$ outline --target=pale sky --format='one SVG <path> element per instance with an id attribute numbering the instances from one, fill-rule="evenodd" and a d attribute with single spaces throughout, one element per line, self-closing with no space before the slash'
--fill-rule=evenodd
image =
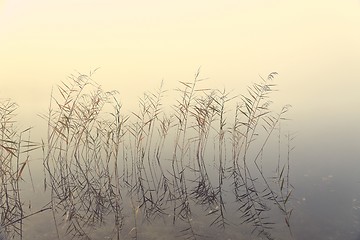
<path id="1" fill-rule="evenodd" d="M 118 90 L 124 105 L 134 106 L 142 92 L 156 89 L 161 81 L 165 80 L 165 88 L 174 89 L 178 81 L 191 81 L 196 70 L 201 66 L 201 76 L 209 78 L 206 86 L 233 90 L 237 93 L 245 93 L 246 86 L 273 71 L 278 72 L 279 103 L 293 105 L 293 116 L 300 126 L 313 123 L 315 129 L 324 120 L 329 127 L 341 125 L 359 120 L 360 56 L 360 4 L 358 0 L 229 0 L 217 1 L 213 0 L 153 1 L 126 1 L 64 0 L 60 1 L 38 0 L 1 0 L 0 8 L 0 98 L 13 98 L 20 106 L 19 112 L 36 114 L 46 110 L 51 88 L 76 71 L 86 73 L 100 67 L 94 78 L 107 90 Z"/>

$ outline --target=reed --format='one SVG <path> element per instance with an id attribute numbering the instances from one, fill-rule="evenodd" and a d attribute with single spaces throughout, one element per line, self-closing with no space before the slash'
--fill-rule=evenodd
<path id="1" fill-rule="evenodd" d="M 290 219 L 292 210 L 289 206 L 292 192 L 290 173 L 291 134 L 287 135 L 287 156 L 283 157 L 281 150 L 277 160 L 267 160 L 264 153 L 277 129 L 280 149 L 282 135 L 281 122 L 285 121 L 289 106 L 285 106 L 279 113 L 271 111 L 270 93 L 274 90 L 275 71 L 249 88 L 246 95 L 234 95 L 230 92 L 201 87 L 205 81 L 197 71 L 192 82 L 181 82 L 175 92 L 177 96 L 175 104 L 168 106 L 164 105 L 168 91 L 164 89 L 163 82 L 155 92 L 147 92 L 139 100 L 139 109 L 126 113 L 118 99 L 118 91 L 105 91 L 92 78 L 93 73 L 72 75 L 52 92 L 48 112 L 41 117 L 47 121 L 47 134 L 42 143 L 45 186 L 50 195 L 50 202 L 46 209 L 51 208 L 58 239 L 70 236 L 75 239 L 93 239 L 97 230 L 112 223 L 111 239 L 142 239 L 145 224 L 171 221 L 172 225 L 180 227 L 177 236 L 186 239 L 198 239 L 211 238 L 206 233 L 206 226 L 215 226 L 222 231 L 233 230 L 243 227 L 250 228 L 253 234 L 273 240 L 272 231 L 279 223 L 272 213 L 276 210 L 285 217 L 284 225 L 290 229 Z M 2 225 L 24 216 L 20 203 L 18 181 L 24 168 L 28 163 L 28 158 L 21 160 L 20 153 L 28 154 L 39 146 L 29 141 L 24 141 L 21 136 L 30 130 L 23 131 L 18 134 L 13 129 L 12 115 L 16 105 L 6 100 L 1 106 L 2 136 L 0 149 L 2 178 L 1 193 Z M 276 170 L 273 175 L 268 175 L 261 164 L 265 161 L 272 161 Z M 21 223 L 15 229 L 21 234 Z"/>
<path id="2" fill-rule="evenodd" d="M 31 160 L 30 152 L 39 148 L 40 148 L 40 144 L 30 141 L 30 137 L 31 127 L 24 130 L 19 130 L 15 118 L 16 117 L 17 105 L 9 99 L 0 99 L 0 215 L 0 232 L 1 238 L 5 239 L 5 235 L 11 238 L 18 236 L 22 239 L 22 232 L 23 224 L 22 220 L 25 218 L 21 196 L 20 180 L 23 180 L 23 174 L 26 168 L 28 168 L 31 182 L 32 181 L 30 168 L 29 167 Z"/>

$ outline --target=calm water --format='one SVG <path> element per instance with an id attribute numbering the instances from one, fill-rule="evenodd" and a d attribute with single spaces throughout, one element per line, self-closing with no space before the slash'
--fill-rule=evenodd
<path id="1" fill-rule="evenodd" d="M 298 151 L 294 160 L 294 167 L 293 171 L 294 175 L 295 193 L 298 206 L 294 220 L 294 232 L 298 239 L 360 239 L 360 177 L 359 170 L 360 168 L 359 149 L 355 147 L 359 142 L 352 137 L 358 133 L 358 129 L 353 129 L 352 135 L 345 131 L 334 130 L 330 135 L 336 134 L 336 137 L 328 135 L 319 129 L 319 133 L 311 133 L 312 141 L 308 142 L 305 141 L 298 145 Z"/>
<path id="2" fill-rule="evenodd" d="M 360 240 L 360 178 L 358 172 L 360 165 L 354 153 L 349 152 L 341 156 L 335 156 L 329 153 L 325 155 L 323 151 L 299 152 L 300 146 L 293 157 L 292 174 L 292 181 L 295 188 L 291 204 L 294 210 L 291 222 L 294 239 L 317 239 L 321 240 L 340 239 Z M 24 221 L 24 239 L 56 239 L 55 227 L 50 210 L 36 215 Z M 173 226 L 170 217 L 152 222 L 140 221 L 138 239 L 174 239 L 184 227 L 180 224 Z M 227 227 L 225 231 L 220 231 L 215 227 L 208 227 L 210 223 L 208 218 L 196 213 L 193 221 L 199 231 L 216 239 L 248 239 L 250 229 L 238 227 L 234 225 Z M 35 194 L 30 183 L 24 183 L 24 196 L 23 200 L 26 205 L 30 204 L 33 211 L 39 209 L 48 202 L 49 196 L 43 190 L 43 174 L 41 170 L 34 170 L 40 162 L 35 160 L 32 164 L 35 187 Z M 112 228 L 113 219 L 108 219 L 104 224 L 91 231 L 91 235 L 96 239 L 108 239 L 114 236 Z M 273 232 L 274 239 L 290 239 L 287 229 L 283 225 L 283 219 L 279 219 L 280 224 Z M 58 226 L 63 235 L 66 229 L 66 224 L 62 223 Z M 317 159 L 327 157 L 327 164 L 323 164 Z M 124 232 L 131 232 L 131 225 L 124 227 Z M 130 239 L 135 236 L 123 234 L 124 239 Z M 262 239 L 255 236 L 252 239 Z M 237 218 L 233 215 L 235 223 Z M 132 212 L 128 212 L 129 217 Z"/>
<path id="3" fill-rule="evenodd" d="M 151 140 L 147 138 L 152 131 L 140 124 L 130 125 L 128 135 L 118 143 L 108 136 L 116 132 L 108 122 L 102 122 L 99 132 L 93 132 L 78 140 L 74 138 L 65 138 L 58 125 L 49 157 L 50 169 L 44 170 L 43 160 L 45 155 L 39 149 L 30 155 L 27 166 L 22 173 L 21 190 L 21 200 L 26 216 L 48 206 L 49 200 L 54 199 L 55 211 L 47 210 L 24 219 L 22 227 L 22 239 L 56 239 L 58 234 L 64 239 L 71 239 L 75 233 L 84 235 L 75 237 L 83 240 L 85 235 L 94 239 L 168 239 L 194 237 L 198 239 L 311 239 L 324 240 L 339 239 L 360 240 L 360 156 L 358 136 L 360 130 L 351 128 L 343 129 L 326 126 L 308 124 L 309 128 L 300 128 L 294 141 L 290 144 L 297 147 L 291 152 L 289 174 L 289 186 L 286 181 L 274 181 L 273 176 L 279 177 L 280 171 L 276 171 L 278 152 L 276 133 L 262 153 L 259 161 L 265 181 L 252 162 L 261 147 L 261 141 L 253 144 L 254 148 L 249 148 L 249 171 L 241 163 L 237 168 L 232 165 L 231 143 L 219 148 L 219 135 L 216 131 L 205 137 L 209 140 L 202 142 L 191 137 L 201 133 L 195 126 L 185 142 L 176 140 L 176 123 L 170 138 L 161 138 L 161 133 L 156 131 Z M 293 210 L 290 220 L 292 236 L 285 223 L 285 215 L 281 213 L 275 203 L 286 198 L 265 198 L 270 188 L 278 191 L 280 187 L 283 193 L 293 189 L 286 207 Z M 258 212 L 262 220 L 273 227 L 269 231 L 272 236 L 251 234 L 255 224 L 241 224 L 249 219 L 247 215 L 242 216 L 241 211 L 247 212 L 248 208 Z M 236 173 L 249 173 L 247 184 L 251 186 L 244 199 L 250 195 L 254 201 L 250 208 L 237 201 L 243 192 L 234 194 L 235 184 L 243 183 Z M 116 216 L 114 209 L 118 209 L 121 214 L 121 232 L 114 231 L 114 220 Z M 281 167 L 286 161 L 286 144 L 281 147 Z M 119 174 L 114 171 L 115 159 L 121 159 L 118 163 Z M 86 128 L 75 124 L 71 131 L 75 131 Z M 71 161 L 71 168 L 64 165 L 64 159 Z M 116 146 L 121 146 L 118 158 L 115 154 Z M 158 155 L 158 151 L 164 141 L 162 156 Z M 216 192 L 216 201 L 211 201 L 212 192 Z M 197 118 L 197 124 L 204 124 L 203 118 Z M 225 218 L 217 218 L 223 210 Z M 76 151 L 72 150 L 78 143 L 80 147 Z M 161 162 L 163 176 L 157 162 Z M 348 126 L 356 126 L 354 121 Z M 228 140 L 233 135 L 227 135 Z M 122 193 L 116 193 L 120 188 Z M 281 179 L 286 180 L 283 174 Z M 218 227 L 224 224 L 225 228 Z M 148 123 L 146 119 L 141 121 Z M 219 171 L 220 165 L 223 171 Z M 118 182 L 112 180 L 118 178 Z"/>

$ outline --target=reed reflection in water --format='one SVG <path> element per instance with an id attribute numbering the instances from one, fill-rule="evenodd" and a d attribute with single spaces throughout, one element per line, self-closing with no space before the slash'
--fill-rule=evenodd
<path id="1" fill-rule="evenodd" d="M 45 187 L 50 193 L 50 201 L 46 208 L 51 208 L 58 239 L 68 236 L 77 239 L 96 239 L 97 230 L 114 224 L 107 237 L 114 239 L 147 239 L 143 234 L 147 223 L 170 223 L 178 231 L 173 235 L 187 239 L 197 239 L 212 238 L 206 230 L 209 226 L 243 235 L 253 235 L 268 239 L 275 239 L 277 228 L 287 227 L 291 236 L 290 220 L 292 209 L 289 205 L 292 191 L 289 177 L 292 134 L 286 134 L 285 154 L 280 153 L 271 165 L 264 152 L 272 136 L 278 134 L 279 148 L 283 135 L 280 124 L 284 119 L 289 106 L 284 106 L 279 113 L 271 112 L 269 96 L 275 86 L 272 82 L 277 73 L 273 72 L 264 80 L 248 88 L 247 95 L 233 96 L 227 92 L 199 87 L 203 81 L 197 72 L 192 82 L 180 82 L 180 87 L 177 91 L 178 98 L 170 113 L 164 110 L 163 100 L 166 92 L 162 86 L 154 93 L 146 93 L 139 103 L 139 110 L 128 115 L 123 114 L 122 107 L 118 100 L 116 91 L 106 92 L 88 75 L 72 76 L 70 81 L 58 86 L 58 92 L 52 94 L 48 113 L 42 116 L 48 122 L 48 135 L 42 145 L 45 173 Z M 237 102 L 231 112 L 228 105 Z"/>

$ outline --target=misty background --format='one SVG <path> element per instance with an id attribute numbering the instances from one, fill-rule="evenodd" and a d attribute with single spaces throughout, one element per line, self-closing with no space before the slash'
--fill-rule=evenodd
<path id="1" fill-rule="evenodd" d="M 201 76 L 207 79 L 203 86 L 231 91 L 235 94 L 246 94 L 246 87 L 275 71 L 279 73 L 275 80 L 278 91 L 273 96 L 275 109 L 280 109 L 282 105 L 291 104 L 292 108 L 288 116 L 291 120 L 288 124 L 296 134 L 295 144 L 296 148 L 292 157 L 294 184 L 297 198 L 307 209 L 300 224 L 309 224 L 304 218 L 323 223 L 318 232 L 336 228 L 353 231 L 354 226 L 340 227 L 339 222 L 354 222 L 353 215 L 360 216 L 351 206 L 354 199 L 359 199 L 360 170 L 360 126 L 359 96 L 360 82 L 360 4 L 359 0 L 296 1 L 274 0 L 237 1 L 233 0 L 213 1 L 208 0 L 172 2 L 163 0 L 151 1 L 41 1 L 1 0 L 0 8 L 0 98 L 10 98 L 19 105 L 18 116 L 21 127 L 32 126 L 40 130 L 46 123 L 37 115 L 47 111 L 51 89 L 72 74 L 80 73 L 86 74 L 99 67 L 93 78 L 106 90 L 118 90 L 126 114 L 137 107 L 139 98 L 143 92 L 157 89 L 163 79 L 165 89 L 171 90 L 178 87 L 178 81 L 192 81 L 197 69 L 201 66 Z M 345 206 L 337 211 L 331 212 L 336 206 Z M 318 230 L 309 230 L 308 234 L 314 233 Z M 330 218 L 332 222 L 325 222 Z"/>

